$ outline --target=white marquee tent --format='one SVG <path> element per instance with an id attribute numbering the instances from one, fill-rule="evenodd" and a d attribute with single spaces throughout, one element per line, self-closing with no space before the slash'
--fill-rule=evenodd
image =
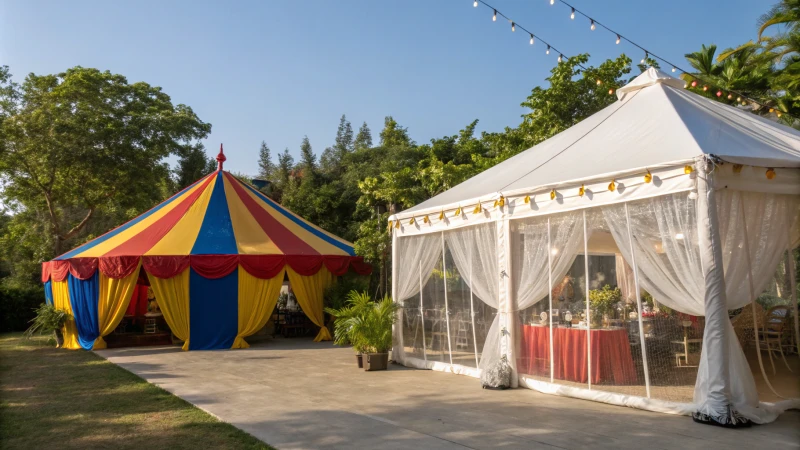
<path id="1" fill-rule="evenodd" d="M 728 316 L 732 309 L 757 307 L 753 302 L 771 280 L 787 252 L 798 245 L 800 200 L 800 132 L 684 90 L 684 82 L 651 68 L 617 92 L 618 101 L 567 130 L 437 196 L 390 218 L 393 232 L 393 298 L 403 306 L 394 333 L 393 358 L 404 365 L 476 376 L 505 358 L 513 370 L 512 382 L 540 391 L 671 413 L 693 414 L 696 420 L 732 425 L 773 421 L 782 410 L 800 405 L 797 399 L 774 403 L 760 402 L 754 378 Z M 602 302 L 604 284 L 618 285 L 622 296 L 617 303 Z M 798 331 L 794 278 L 790 277 L 794 321 L 789 328 Z"/>

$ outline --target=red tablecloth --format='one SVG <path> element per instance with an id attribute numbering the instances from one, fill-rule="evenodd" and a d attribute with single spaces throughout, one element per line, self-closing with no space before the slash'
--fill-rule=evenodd
<path id="1" fill-rule="evenodd" d="M 627 385 L 637 383 L 637 376 L 631 353 L 627 332 L 623 329 L 603 330 L 591 330 L 592 358 L 592 384 L 602 384 Z M 554 375 L 555 379 L 586 383 L 588 371 L 587 347 L 586 343 L 587 333 L 585 329 L 567 328 L 553 328 Z M 523 325 L 520 353 L 518 360 L 518 370 L 522 373 L 550 377 L 549 339 L 549 327 Z"/>

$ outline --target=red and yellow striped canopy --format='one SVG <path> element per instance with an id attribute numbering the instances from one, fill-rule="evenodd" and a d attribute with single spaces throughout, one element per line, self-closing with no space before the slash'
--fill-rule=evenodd
<path id="1" fill-rule="evenodd" d="M 43 265 L 43 281 L 49 279 L 62 280 L 70 272 L 81 280 L 92 276 L 97 269 L 111 278 L 121 278 L 135 270 L 140 260 L 148 273 L 161 278 L 168 278 L 182 272 L 188 265 L 207 278 L 218 278 L 229 274 L 239 265 L 258 278 L 271 278 L 287 264 L 301 275 L 314 275 L 324 264 L 333 274 L 342 275 L 350 266 L 358 273 L 367 274 L 371 269 L 355 253 L 352 244 L 306 221 L 264 195 L 255 188 L 238 180 L 220 169 L 203 178 L 147 212 L 111 231 Z"/>

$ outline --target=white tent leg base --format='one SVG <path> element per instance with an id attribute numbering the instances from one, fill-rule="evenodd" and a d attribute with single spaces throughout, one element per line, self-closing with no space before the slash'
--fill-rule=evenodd
<path id="1" fill-rule="evenodd" d="M 692 416 L 694 422 L 710 425 L 719 426 L 727 428 L 735 428 L 750 427 L 752 423 L 751 421 L 737 412 L 732 405 L 727 405 L 721 414 L 711 408 L 706 407 L 693 413 Z"/>

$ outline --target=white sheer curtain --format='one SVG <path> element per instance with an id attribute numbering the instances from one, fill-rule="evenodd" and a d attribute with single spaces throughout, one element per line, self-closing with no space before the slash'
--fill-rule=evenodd
<path id="1" fill-rule="evenodd" d="M 395 248 L 396 280 L 392 281 L 396 289 L 394 301 L 402 305 L 404 300 L 417 294 L 431 276 L 433 269 L 442 256 L 441 233 L 436 233 L 401 238 L 397 239 Z M 419 305 L 412 305 L 413 308 Z"/>
<path id="2" fill-rule="evenodd" d="M 674 194 L 628 204 L 641 286 L 660 302 L 678 311 L 698 316 L 705 315 L 704 299 L 705 289 L 697 236 L 698 230 L 695 201 L 684 194 Z M 728 309 L 739 308 L 753 301 L 748 280 L 751 266 L 754 295 L 758 295 L 769 281 L 788 243 L 788 228 L 797 221 L 798 198 L 786 195 L 751 193 L 723 190 L 716 193 Z M 774 420 L 777 411 L 758 403 L 758 396 L 750 368 L 729 321 L 725 321 L 729 338 L 727 353 L 731 384 L 730 400 L 743 415 L 758 423 Z M 604 207 L 603 212 L 608 226 L 624 258 L 629 262 L 631 255 L 623 204 Z M 698 372 L 694 401 L 697 406 L 706 404 L 705 393 L 697 388 L 706 384 L 709 374 L 707 364 L 714 364 L 715 356 L 704 354 Z M 749 262 L 744 241 L 746 235 L 751 255 Z M 747 227 L 745 232 L 743 216 Z"/>
<path id="3" fill-rule="evenodd" d="M 548 256 L 552 257 L 552 280 L 560 280 L 566 275 L 578 253 L 583 250 L 584 241 L 583 230 L 583 213 L 579 211 L 549 216 L 550 230 L 550 243 L 548 247 L 548 217 L 540 217 L 512 222 L 511 236 L 513 260 L 514 310 L 519 311 L 530 307 L 547 296 L 549 289 Z"/>
<path id="4" fill-rule="evenodd" d="M 697 316 L 704 315 L 704 283 L 699 255 L 695 201 L 684 194 L 674 194 L 628 204 L 636 251 L 640 285 L 658 301 L 675 310 Z M 788 244 L 788 230 L 796 223 L 800 199 L 796 196 L 723 190 L 716 193 L 728 309 L 737 309 L 752 302 L 748 281 L 748 263 L 744 245 L 745 231 L 742 220 L 742 214 L 746 222 L 755 295 L 762 292 L 771 278 Z M 625 260 L 630 261 L 630 247 L 628 243 L 624 208 L 624 204 L 604 207 L 603 211 L 606 221 Z"/>
<path id="5" fill-rule="evenodd" d="M 467 283 L 475 297 L 496 310 L 499 306 L 499 278 L 496 224 L 489 223 L 446 232 L 445 240 L 460 275 Z M 479 365 L 481 369 L 487 368 L 491 361 L 497 361 L 500 356 L 500 338 L 498 320 L 499 315 L 495 315 L 485 341 L 481 354 Z"/>
<path id="6" fill-rule="evenodd" d="M 675 310 L 694 315 L 703 315 L 705 289 L 699 253 L 695 204 L 686 194 L 676 194 L 635 202 L 628 203 L 631 226 L 640 286 L 651 294 L 654 299 Z M 625 203 L 602 208 L 606 222 L 624 259 L 630 264 L 631 256 L 625 210 Z"/>
<path id="7" fill-rule="evenodd" d="M 717 192 L 716 198 L 722 246 L 728 309 L 737 309 L 752 302 L 748 280 L 748 269 L 746 249 L 742 242 L 747 238 L 749 246 L 754 292 L 756 296 L 764 290 L 772 277 L 778 264 L 789 244 L 789 230 L 798 226 L 797 219 L 800 197 L 796 196 L 722 190 Z M 746 225 L 746 235 L 742 219 Z"/>

